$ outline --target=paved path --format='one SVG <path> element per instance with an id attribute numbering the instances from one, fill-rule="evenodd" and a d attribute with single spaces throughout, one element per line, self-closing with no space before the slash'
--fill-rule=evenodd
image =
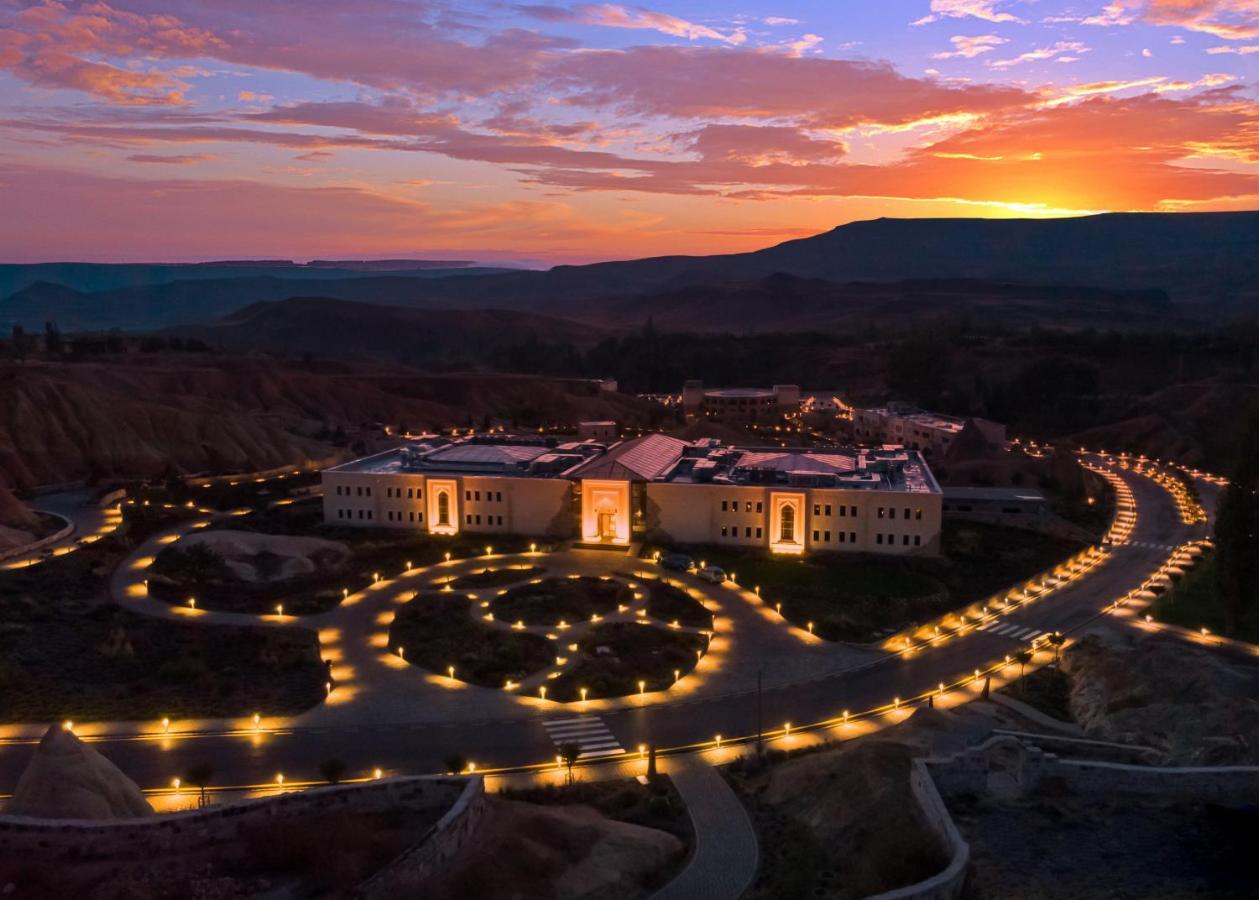
<path id="1" fill-rule="evenodd" d="M 732 789 L 701 754 L 669 759 L 668 773 L 688 808 L 695 834 L 695 851 L 683 871 L 654 896 L 653 900 L 736 900 L 743 895 L 751 884 L 757 870 L 759 851 L 756 835 L 746 810 Z"/>
<path id="2" fill-rule="evenodd" d="M 29 502 L 32 509 L 57 515 L 67 520 L 74 526 L 74 530 L 65 538 L 42 547 L 31 553 L 8 558 L 0 563 L 0 570 L 15 569 L 38 565 L 48 559 L 75 550 L 85 542 L 95 541 L 115 530 L 122 522 L 121 512 L 116 504 L 104 508 L 93 499 L 96 491 L 92 489 L 78 489 L 39 497 Z"/>

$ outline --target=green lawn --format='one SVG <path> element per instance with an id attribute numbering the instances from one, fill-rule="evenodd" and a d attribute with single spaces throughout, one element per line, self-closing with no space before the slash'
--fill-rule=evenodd
<path id="1" fill-rule="evenodd" d="M 1156 598 L 1150 612 L 1156 620 L 1196 630 L 1206 627 L 1216 634 L 1226 634 L 1226 618 L 1216 584 L 1216 566 L 1214 554 L 1208 552 L 1203 559 L 1170 589 Z M 1259 609 L 1254 609 L 1238 623 L 1237 633 L 1229 636 L 1259 644 Z"/>
<path id="2" fill-rule="evenodd" d="M 814 632 L 825 639 L 862 642 L 875 640 L 889 629 L 897 630 L 971 603 L 1019 583 L 1077 552 L 1083 546 L 1075 542 L 991 525 L 946 521 L 942 535 L 943 554 L 940 559 L 843 554 L 816 554 L 803 558 L 773 557 L 762 551 L 748 551 L 712 546 L 674 548 L 735 575 L 740 585 L 750 589 L 759 587 L 763 600 L 771 605 L 782 604 L 782 615 L 801 628 L 814 622 Z M 647 557 L 658 548 L 643 548 Z"/>
<path id="3" fill-rule="evenodd" d="M 554 652 L 550 642 L 541 636 L 503 630 L 486 624 L 473 617 L 473 606 L 465 597 L 441 592 L 421 594 L 400 608 L 390 629 L 389 642 L 390 649 L 403 648 L 406 661 L 442 675 L 447 675 L 449 666 L 454 666 L 457 679 L 487 687 L 501 688 L 507 680 L 518 681 L 553 664 Z"/>
<path id="4" fill-rule="evenodd" d="M 638 694 L 640 681 L 645 682 L 644 689 L 649 692 L 666 689 L 675 682 L 675 670 L 685 677 L 698 663 L 697 651 L 706 650 L 708 640 L 702 636 L 633 623 L 615 623 L 593 627 L 579 642 L 579 659 L 575 667 L 548 683 L 548 697 L 561 701 L 580 700 L 580 688 L 587 688 L 589 700 Z"/>
<path id="5" fill-rule="evenodd" d="M 592 615 L 605 615 L 617 611 L 618 606 L 632 602 L 632 591 L 619 581 L 583 576 L 578 578 L 547 578 L 536 584 L 522 585 L 492 599 L 490 609 L 498 620 L 506 622 L 522 621 L 527 625 L 557 625 L 561 620 L 572 623 L 591 620 Z"/>

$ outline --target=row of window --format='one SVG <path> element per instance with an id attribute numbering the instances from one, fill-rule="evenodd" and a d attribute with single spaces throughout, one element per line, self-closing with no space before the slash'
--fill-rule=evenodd
<path id="1" fill-rule="evenodd" d="M 342 519 L 352 519 L 356 518 L 355 514 L 356 510 L 342 509 L 337 509 L 337 518 Z M 369 520 L 373 519 L 373 510 L 357 510 L 357 520 Z"/>
<path id="2" fill-rule="evenodd" d="M 408 518 L 405 520 L 414 523 L 423 523 L 423 512 L 408 511 L 407 514 Z M 386 516 L 388 521 L 393 521 L 400 522 L 404 521 L 402 511 L 386 511 Z"/>
<path id="3" fill-rule="evenodd" d="M 897 518 L 895 507 L 879 507 L 877 511 L 878 518 L 882 519 L 884 518 L 893 519 Z M 914 510 L 907 508 L 903 508 L 903 519 L 910 520 L 912 511 L 914 520 L 921 520 L 923 511 L 921 508 Z"/>
<path id="4" fill-rule="evenodd" d="M 726 501 L 728 500 L 722 500 L 721 505 L 721 511 L 739 512 L 740 506 L 740 501 L 736 500 Z M 745 512 L 752 513 L 755 506 L 755 513 L 763 513 L 763 502 L 745 501 Z"/>
<path id="5" fill-rule="evenodd" d="M 406 488 L 406 499 L 422 499 L 422 488 Z M 386 488 L 386 496 L 390 498 L 402 499 L 403 495 L 403 489 L 399 487 L 397 488 Z"/>
<path id="6" fill-rule="evenodd" d="M 739 538 L 739 526 L 721 526 L 721 536 Z M 744 538 L 752 538 L 755 531 L 755 538 L 760 539 L 763 535 L 763 529 L 760 527 L 744 527 Z"/>
<path id="7" fill-rule="evenodd" d="M 838 505 L 838 517 L 856 517 L 859 513 L 859 507 L 856 505 Z M 813 509 L 813 516 L 820 516 L 824 515 L 828 517 L 832 515 L 832 506 L 829 504 L 814 504 Z"/>
<path id="8" fill-rule="evenodd" d="M 346 485 L 336 485 L 336 494 L 342 496 L 350 496 L 355 495 L 361 497 L 368 497 L 372 496 L 372 490 L 370 486 L 357 486 L 356 488 Z"/>
<path id="9" fill-rule="evenodd" d="M 478 514 L 465 514 L 466 525 L 482 525 L 482 516 Z M 504 521 L 502 516 L 486 515 L 485 517 L 487 525 L 493 525 L 502 526 Z"/>
<path id="10" fill-rule="evenodd" d="M 502 502 L 502 493 L 499 491 L 487 491 L 485 493 L 485 500 L 488 502 Z M 465 490 L 465 501 L 481 501 L 481 496 L 482 492 L 479 490 Z"/>
<path id="11" fill-rule="evenodd" d="M 896 545 L 896 535 L 892 534 L 877 533 L 876 536 L 876 544 L 890 546 Z M 906 534 L 901 535 L 902 541 L 902 546 L 910 546 L 911 542 L 911 535 Z M 921 535 L 912 535 L 912 545 L 916 547 L 921 545 Z"/>
<path id="12" fill-rule="evenodd" d="M 830 543 L 832 538 L 832 533 L 828 530 L 813 530 L 813 543 Z M 848 532 L 838 531 L 836 535 L 838 543 L 857 543 L 857 536 L 856 532 Z"/>

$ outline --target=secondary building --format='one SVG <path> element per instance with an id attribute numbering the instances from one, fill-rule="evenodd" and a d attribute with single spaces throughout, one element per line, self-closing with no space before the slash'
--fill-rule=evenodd
<path id="1" fill-rule="evenodd" d="M 436 534 L 521 534 L 575 539 L 587 544 L 626 545 L 638 538 L 685 544 L 722 544 L 792 554 L 827 551 L 933 555 L 939 551 L 942 494 L 920 452 L 898 448 L 793 449 L 730 447 L 712 439 L 691 441 L 656 434 L 617 443 L 509 435 L 460 438 L 426 437 L 386 452 L 323 471 L 325 521 L 335 524 L 405 528 Z"/>
<path id="2" fill-rule="evenodd" d="M 684 411 L 687 416 L 733 421 L 764 422 L 776 421 L 784 415 L 798 411 L 801 404 L 801 393 L 798 385 L 775 385 L 771 388 L 726 388 L 706 389 L 700 380 L 687 380 L 684 385 L 681 397 Z"/>
<path id="3" fill-rule="evenodd" d="M 944 456 L 968 429 L 975 431 L 973 440 L 991 451 L 1003 449 L 1005 442 L 1005 425 L 976 417 L 968 419 L 927 412 L 906 404 L 892 402 L 881 408 L 853 408 L 852 413 L 852 431 L 854 440 L 864 443 L 897 444 L 938 458 Z"/>

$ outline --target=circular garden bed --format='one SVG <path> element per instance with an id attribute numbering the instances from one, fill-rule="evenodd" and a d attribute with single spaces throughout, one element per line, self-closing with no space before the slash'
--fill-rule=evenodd
<path id="1" fill-rule="evenodd" d="M 396 653 L 400 648 L 406 661 L 445 676 L 453 665 L 456 679 L 485 687 L 502 688 L 507 681 L 518 682 L 554 663 L 554 651 L 550 642 L 541 636 L 499 629 L 484 623 L 473 617 L 474 607 L 466 598 L 448 593 L 432 592 L 417 596 L 399 609 L 389 630 L 389 648 Z"/>
<path id="2" fill-rule="evenodd" d="M 701 603 L 685 591 L 663 581 L 647 582 L 647 600 L 646 609 L 649 616 L 667 623 L 675 623 L 682 626 L 711 630 L 713 626 L 713 614 Z"/>
<path id="3" fill-rule="evenodd" d="M 506 594 L 493 598 L 490 609 L 498 620 L 508 622 L 522 622 L 528 626 L 553 626 L 563 621 L 570 623 L 589 621 L 593 615 L 603 616 L 617 611 L 618 607 L 632 602 L 633 594 L 627 586 L 615 580 L 583 576 L 571 578 L 551 578 L 510 589 Z"/>
<path id="4" fill-rule="evenodd" d="M 472 589 L 502 586 L 537 577 L 546 570 L 541 566 L 521 566 L 519 567 L 487 568 L 481 571 L 463 575 L 441 583 L 457 589 Z"/>
<path id="5" fill-rule="evenodd" d="M 548 683 L 548 697 L 561 702 L 581 700 L 581 688 L 587 688 L 587 700 L 603 699 L 640 693 L 640 681 L 645 692 L 665 690 L 694 668 L 709 642 L 706 636 L 632 623 L 614 623 L 592 627 L 578 642 L 579 657 L 574 667 Z"/>

